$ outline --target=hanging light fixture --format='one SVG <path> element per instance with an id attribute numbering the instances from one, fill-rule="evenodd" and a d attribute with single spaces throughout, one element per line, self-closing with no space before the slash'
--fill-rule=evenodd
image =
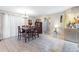
<path id="1" fill-rule="evenodd" d="M 24 19 L 28 19 L 29 17 L 25 12 L 24 18 L 23 16 Z"/>
<path id="2" fill-rule="evenodd" d="M 27 13 L 28 13 L 27 9 L 23 10 L 25 11 L 24 18 L 24 19 L 28 19 L 29 17 Z"/>

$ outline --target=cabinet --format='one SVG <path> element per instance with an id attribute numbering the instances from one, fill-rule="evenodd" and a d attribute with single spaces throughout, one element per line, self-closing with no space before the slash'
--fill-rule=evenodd
<path id="1" fill-rule="evenodd" d="M 35 26 L 38 32 L 38 33 L 42 33 L 42 22 L 35 22 Z"/>
<path id="2" fill-rule="evenodd" d="M 70 41 L 75 43 L 79 43 L 79 29 L 65 29 L 64 32 L 65 36 L 65 40 Z"/>

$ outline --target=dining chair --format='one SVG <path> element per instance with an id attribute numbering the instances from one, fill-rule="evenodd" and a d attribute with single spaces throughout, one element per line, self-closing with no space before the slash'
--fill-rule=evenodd
<path id="1" fill-rule="evenodd" d="M 25 37 L 25 42 L 28 42 L 30 38 L 29 31 L 29 29 L 26 29 L 25 32 L 24 39 Z"/>
<path id="2" fill-rule="evenodd" d="M 39 37 L 39 33 L 36 27 L 35 29 L 35 37 Z"/>
<path id="3" fill-rule="evenodd" d="M 18 39 L 21 39 L 21 29 L 19 25 L 18 28 Z"/>
<path id="4" fill-rule="evenodd" d="M 35 27 L 32 27 L 31 31 L 32 33 L 32 39 L 35 39 L 33 38 L 37 39 L 36 38 Z"/>

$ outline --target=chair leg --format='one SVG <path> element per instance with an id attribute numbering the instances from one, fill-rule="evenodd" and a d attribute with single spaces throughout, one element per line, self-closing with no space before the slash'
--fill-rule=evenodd
<path id="1" fill-rule="evenodd" d="M 26 34 L 25 38 L 25 42 L 29 41 L 29 35 L 27 36 Z"/>
<path id="2" fill-rule="evenodd" d="M 21 35 L 18 35 L 18 39 L 21 40 Z"/>
<path id="3" fill-rule="evenodd" d="M 38 36 L 39 38 L 39 33 Z"/>
<path id="4" fill-rule="evenodd" d="M 25 43 L 27 42 L 27 37 L 28 36 L 24 35 Z"/>
<path id="5" fill-rule="evenodd" d="M 39 37 L 39 35 L 40 34 L 36 33 L 36 37 Z"/>
<path id="6" fill-rule="evenodd" d="M 25 37 L 25 42 L 26 44 L 27 40 Z"/>
<path id="7" fill-rule="evenodd" d="M 21 39 L 21 34 L 20 36 L 20 41 Z"/>

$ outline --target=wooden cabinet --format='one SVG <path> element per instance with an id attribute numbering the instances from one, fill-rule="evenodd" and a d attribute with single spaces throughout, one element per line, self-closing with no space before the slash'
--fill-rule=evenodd
<path id="1" fill-rule="evenodd" d="M 38 33 L 42 33 L 42 22 L 35 22 L 35 26 L 37 29 Z"/>

